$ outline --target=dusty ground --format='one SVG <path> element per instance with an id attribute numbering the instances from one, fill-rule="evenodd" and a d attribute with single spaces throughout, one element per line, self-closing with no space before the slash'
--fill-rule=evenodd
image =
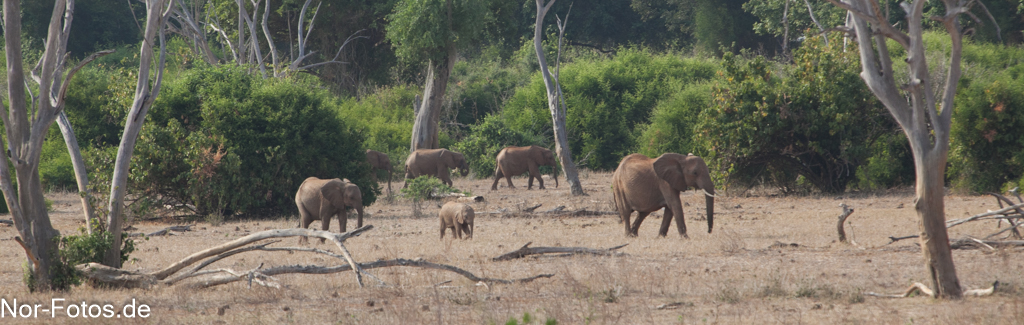
<path id="1" fill-rule="evenodd" d="M 457 179 L 455 186 L 485 197 L 487 202 L 473 204 L 478 214 L 474 240 L 438 240 L 437 202 L 423 203 L 422 217 L 414 217 L 410 202 L 400 199 L 367 207 L 367 222 L 376 228 L 346 243 L 358 262 L 403 257 L 454 265 L 484 277 L 517 278 L 552 272 L 554 277 L 516 285 L 478 286 L 455 273 L 400 267 L 369 270 L 388 285 L 360 289 L 351 273 L 279 276 L 283 289 L 248 287 L 241 282 L 202 290 L 168 287 L 140 290 L 108 290 L 78 287 L 67 293 L 29 294 L 21 281 L 24 252 L 13 240 L 15 228 L 0 226 L 0 298 L 47 304 L 53 297 L 119 306 L 133 299 L 154 309 L 146 322 L 214 324 L 293 323 L 443 324 L 502 323 L 529 315 L 536 324 L 552 318 L 561 324 L 701 323 L 1020 324 L 1024 318 L 1024 250 L 955 250 L 954 256 L 961 284 L 967 288 L 989 287 L 996 280 L 1007 284 L 995 296 L 950 302 L 921 297 L 890 299 L 863 296 L 865 292 L 898 293 L 914 282 L 927 282 L 920 251 L 914 239 L 889 244 L 889 237 L 916 234 L 917 224 L 910 190 L 884 194 L 852 194 L 841 197 L 722 197 L 717 200 L 714 234 L 707 234 L 702 197 L 691 191 L 682 195 L 690 239 L 681 239 L 673 225 L 667 238 L 656 237 L 660 213 L 645 220 L 638 238 L 626 238 L 616 216 L 576 217 L 525 216 L 511 217 L 480 213 L 502 209 L 517 210 L 540 203 L 539 212 L 563 204 L 569 209 L 611 211 L 610 173 L 584 173 L 581 178 L 589 197 L 570 197 L 567 187 L 525 191 L 525 179 L 513 179 L 520 188 L 489 191 L 490 180 Z M 293 227 L 298 223 L 293 215 L 277 219 L 229 221 L 216 226 L 200 221 L 195 231 L 139 241 L 129 269 L 156 270 L 201 249 L 257 231 Z M 617 257 L 540 257 L 493 263 L 489 259 L 533 241 L 533 246 L 583 246 L 597 248 L 628 244 Z M 338 265 L 337 260 L 307 253 L 250 252 L 214 264 L 237 270 L 292 264 Z M 83 222 L 76 195 L 54 193 L 54 225 L 64 234 L 72 233 Z M 961 218 L 998 207 L 991 197 L 950 195 L 946 200 L 947 218 Z M 857 245 L 836 242 L 836 219 L 841 201 L 856 209 L 846 230 Z M 984 236 L 997 229 L 995 220 L 968 224 L 951 229 L 953 239 L 969 234 Z M 140 222 L 139 231 L 150 232 L 172 225 L 166 222 Z M 107 319 L 79 319 L 75 322 L 108 323 Z M 676 309 L 654 308 L 669 303 L 680 303 Z M 770 248 L 776 241 L 797 246 Z M 293 246 L 295 242 L 289 239 L 275 246 Z M 332 249 L 313 240 L 313 247 Z M 48 317 L 28 321 L 51 322 Z"/>

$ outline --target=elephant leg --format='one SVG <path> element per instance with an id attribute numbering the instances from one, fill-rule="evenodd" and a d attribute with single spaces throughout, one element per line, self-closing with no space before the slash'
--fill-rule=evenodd
<path id="1" fill-rule="evenodd" d="M 329 226 L 332 215 L 333 214 L 322 214 L 321 217 L 321 230 L 325 231 L 329 231 Z M 320 242 L 321 244 L 325 243 L 325 239 L 324 238 L 320 238 Z"/>
<path id="2" fill-rule="evenodd" d="M 532 182 L 535 177 L 538 181 L 539 187 L 537 188 L 541 189 L 545 189 L 542 178 L 537 165 L 533 164 L 532 163 L 529 167 L 529 177 L 530 177 L 528 189 L 532 188 Z"/>
<path id="3" fill-rule="evenodd" d="M 300 221 L 299 227 L 303 229 L 307 229 L 309 225 L 312 221 L 312 218 L 309 212 L 303 207 L 299 205 Z M 300 245 L 308 243 L 308 236 L 301 236 L 299 239 L 299 243 Z"/>
<path id="4" fill-rule="evenodd" d="M 501 178 L 504 176 L 499 167 L 499 168 L 496 169 L 495 174 L 494 181 L 493 181 L 491 189 L 492 191 L 497 190 L 497 186 Z"/>
<path id="5" fill-rule="evenodd" d="M 445 234 L 446 227 L 443 221 L 442 220 L 440 227 L 440 239 L 443 239 Z"/>
<path id="6" fill-rule="evenodd" d="M 685 219 L 681 207 L 680 208 L 679 213 L 675 214 L 676 224 L 677 226 L 677 230 L 680 235 L 685 238 L 688 238 L 687 231 L 685 224 Z M 667 233 L 667 227 L 666 229 L 665 233 L 666 231 Z M 667 213 L 666 216 L 667 218 Z"/>
<path id="7" fill-rule="evenodd" d="M 638 229 L 641 224 L 646 217 L 651 213 L 649 212 L 643 212 L 637 211 L 638 215 L 634 222 L 634 223 L 630 230 L 633 237 L 638 236 Z M 627 223 L 627 228 L 628 226 L 628 220 Z"/>
<path id="8" fill-rule="evenodd" d="M 671 222 L 673 218 L 674 214 L 671 209 L 666 207 L 664 210 L 664 214 L 661 225 L 659 229 L 659 236 L 666 237 Z M 677 225 L 678 227 L 678 222 Z"/>

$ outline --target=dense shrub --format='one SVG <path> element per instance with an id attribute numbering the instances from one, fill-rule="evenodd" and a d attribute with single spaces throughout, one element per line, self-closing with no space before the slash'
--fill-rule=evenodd
<path id="1" fill-rule="evenodd" d="M 387 154 L 395 170 L 392 177 L 401 177 L 404 173 L 404 162 L 409 153 L 410 139 L 414 119 L 413 104 L 415 95 L 421 94 L 421 90 L 410 86 L 398 86 L 389 88 L 378 88 L 372 93 L 359 98 L 349 98 L 336 107 L 337 116 L 364 138 L 366 148 L 373 149 Z M 443 141 L 449 141 L 442 135 Z"/>
<path id="2" fill-rule="evenodd" d="M 472 126 L 469 135 L 464 138 L 453 146 L 454 150 L 465 155 L 471 171 L 479 178 L 484 178 L 492 176 L 496 167 L 496 155 L 504 148 L 510 146 L 523 146 L 536 145 L 545 146 L 543 139 L 539 136 L 508 128 L 501 115 L 489 115 L 479 124 Z"/>
<path id="3" fill-rule="evenodd" d="M 698 127 L 699 137 L 705 141 L 705 147 L 712 152 L 720 171 L 726 173 L 731 181 L 749 184 L 760 181 L 768 181 L 785 188 L 792 189 L 797 186 L 797 177 L 824 192 L 841 192 L 856 176 L 855 169 L 870 157 L 870 146 L 880 135 L 889 133 L 895 126 L 892 119 L 859 78 L 859 59 L 855 51 L 842 52 L 840 42 L 832 42 L 833 47 L 827 47 L 812 39 L 794 53 L 794 66 L 776 66 L 759 56 L 748 61 L 727 53 L 723 62 L 725 82 L 715 86 L 712 109 L 706 110 Z"/>
<path id="4" fill-rule="evenodd" d="M 173 200 L 180 204 L 191 204 L 198 213 L 265 212 L 286 211 L 294 208 L 293 195 L 299 184 L 307 177 L 334 178 L 348 178 L 361 187 L 365 206 L 371 204 L 379 192 L 378 186 L 371 181 L 363 145 L 363 137 L 337 117 L 337 101 L 316 83 L 306 79 L 264 79 L 251 75 L 241 67 L 223 66 L 214 68 L 207 67 L 190 70 L 179 79 L 164 85 L 165 91 L 153 106 L 153 116 L 147 123 L 136 147 L 131 179 L 139 194 Z"/>
<path id="5" fill-rule="evenodd" d="M 578 162 L 588 168 L 610 170 L 616 167 L 621 158 L 633 152 L 636 147 L 636 139 L 641 131 L 639 127 L 648 124 L 651 112 L 659 101 L 682 89 L 684 85 L 707 80 L 713 76 L 716 66 L 713 62 L 696 59 L 684 59 L 671 54 L 656 55 L 644 50 L 622 48 L 612 60 L 580 60 L 562 67 L 560 80 L 568 109 L 566 123 L 568 129 L 571 149 L 576 159 L 589 156 L 588 160 Z M 551 116 L 548 109 L 545 86 L 539 74 L 534 74 L 530 83 L 518 89 L 505 106 L 505 115 L 510 128 L 529 134 L 538 134 L 551 139 Z"/>
<path id="6" fill-rule="evenodd" d="M 1024 126 L 1024 65 L 1017 65 L 1004 71 L 995 73 L 986 80 L 976 80 L 961 88 L 957 94 L 951 133 L 950 165 L 947 174 L 953 186 L 976 192 L 1000 191 L 1017 186 L 1024 186 L 1024 136 L 1020 131 Z"/>
<path id="7" fill-rule="evenodd" d="M 650 157 L 656 157 L 667 152 L 672 152 L 684 154 L 691 153 L 701 156 L 708 152 L 695 139 L 695 130 L 702 112 L 712 104 L 712 83 L 698 83 L 687 85 L 680 91 L 673 94 L 668 98 L 659 102 L 652 112 L 651 123 L 643 128 L 638 142 L 638 151 Z"/>

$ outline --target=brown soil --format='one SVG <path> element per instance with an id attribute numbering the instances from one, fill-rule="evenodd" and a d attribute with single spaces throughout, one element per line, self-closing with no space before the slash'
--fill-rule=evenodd
<path id="1" fill-rule="evenodd" d="M 384 200 L 367 208 L 366 222 L 376 228 L 345 243 L 358 262 L 395 258 L 416 258 L 457 266 L 481 276 L 512 279 L 550 272 L 555 276 L 525 284 L 481 286 L 453 273 L 406 267 L 393 267 L 368 271 L 388 284 L 382 288 L 366 278 L 367 288 L 359 288 L 351 272 L 326 275 L 279 275 L 282 288 L 247 287 L 244 281 L 207 289 L 160 287 L 147 290 L 110 290 L 80 286 L 66 293 L 29 293 L 21 281 L 24 252 L 12 238 L 18 234 L 12 226 L 0 226 L 0 297 L 43 304 L 58 296 L 72 303 L 108 303 L 119 306 L 132 298 L 153 308 L 151 320 L 163 323 L 292 323 L 447 324 L 500 323 L 529 314 L 536 324 L 554 318 L 561 324 L 596 323 L 604 324 L 683 323 L 1020 324 L 1024 316 L 1024 249 L 956 250 L 954 256 L 961 284 L 968 289 L 987 287 L 997 280 L 1004 284 L 994 296 L 943 302 L 923 297 L 888 299 L 865 296 L 866 292 L 897 294 L 916 281 L 928 284 L 919 247 L 914 239 L 889 244 L 889 237 L 918 233 L 911 190 L 880 194 L 847 194 L 842 196 L 720 197 L 716 203 L 715 231 L 708 235 L 702 197 L 692 191 L 682 194 L 690 239 L 681 239 L 673 225 L 667 238 L 657 238 L 660 212 L 647 218 L 637 238 L 627 238 L 617 216 L 552 216 L 540 214 L 486 214 L 503 209 L 512 212 L 541 203 L 540 212 L 563 204 L 567 210 L 613 211 L 609 173 L 585 172 L 580 177 L 589 196 L 572 198 L 564 181 L 561 188 L 525 190 L 525 178 L 514 178 L 517 188 L 489 191 L 491 180 L 456 179 L 454 186 L 484 196 L 487 201 L 476 204 L 476 233 L 472 240 L 439 239 L 438 202 L 426 202 L 416 217 L 410 202 L 403 199 Z M 167 265 L 192 253 L 256 231 L 295 227 L 298 221 L 293 214 L 272 220 L 231 220 L 216 226 L 202 220 L 189 232 L 137 241 L 136 261 L 124 268 L 150 271 Z M 339 265 L 342 261 L 310 253 L 250 252 L 220 261 L 214 266 L 239 270 L 293 264 Z M 494 263 L 489 259 L 518 248 L 529 241 L 535 246 L 580 246 L 599 248 L 628 244 L 617 256 L 534 257 Z M 64 234 L 74 233 L 83 223 L 78 198 L 74 194 L 49 193 L 54 202 L 53 223 Z M 946 198 L 947 219 L 962 218 L 999 207 L 991 197 L 951 195 Z M 998 229 L 994 220 L 956 226 L 950 232 L 951 238 L 986 235 Z M 855 244 L 837 243 L 836 220 L 842 202 L 856 209 L 846 229 Z M 177 223 L 165 220 L 136 223 L 139 232 L 152 232 Z M 335 247 L 312 240 L 310 246 L 331 250 Z M 110 320 L 77 318 L 76 322 L 106 323 Z M 288 239 L 274 246 L 294 246 L 297 240 Z M 51 322 L 49 316 L 27 321 Z M 659 305 L 675 303 L 675 307 L 657 309 Z"/>

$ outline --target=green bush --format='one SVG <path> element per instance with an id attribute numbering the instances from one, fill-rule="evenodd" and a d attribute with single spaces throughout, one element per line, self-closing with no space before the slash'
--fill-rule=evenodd
<path id="1" fill-rule="evenodd" d="M 57 242 L 56 258 L 50 268 L 51 288 L 64 291 L 81 284 L 83 275 L 75 268 L 76 265 L 93 262 L 102 263 L 104 255 L 114 242 L 113 234 L 102 229 L 98 219 L 94 219 L 89 225 L 92 229 L 92 234 L 88 233 L 84 227 L 80 227 L 77 235 L 58 236 L 53 239 Z M 134 240 L 124 235 L 122 238 L 121 263 L 128 261 L 130 254 L 135 251 Z M 37 290 L 34 277 L 28 269 L 26 264 L 26 271 L 25 281 L 31 290 Z"/>
<path id="2" fill-rule="evenodd" d="M 444 194 L 453 193 L 462 193 L 467 195 L 471 195 L 468 191 L 464 192 L 458 189 L 448 186 L 439 179 L 435 177 L 427 175 L 423 175 L 411 180 L 407 180 L 406 185 L 408 186 L 399 191 L 406 197 L 418 202 L 419 201 L 434 199 Z"/>
<path id="3" fill-rule="evenodd" d="M 496 167 L 496 156 L 504 148 L 510 146 L 524 146 L 535 145 L 546 146 L 541 137 L 523 132 L 510 129 L 503 121 L 503 117 L 499 115 L 489 115 L 479 124 L 471 126 L 469 134 L 453 146 L 454 150 L 463 154 L 468 161 L 470 170 L 479 178 L 486 178 L 492 176 Z"/>
<path id="4" fill-rule="evenodd" d="M 858 55 L 854 51 L 842 52 L 841 41 L 835 41 L 830 48 L 813 38 L 794 53 L 794 66 L 773 65 L 760 55 L 748 61 L 727 53 L 724 57 L 724 82 L 715 86 L 712 108 L 705 111 L 698 126 L 698 138 L 705 142 L 704 146 L 731 182 L 748 185 L 766 181 L 786 189 L 798 189 L 797 177 L 823 192 L 843 192 L 848 182 L 856 178 L 856 169 L 870 157 L 870 144 L 880 135 L 890 133 L 895 127 L 894 121 L 861 81 Z"/>
<path id="5" fill-rule="evenodd" d="M 612 60 L 583 59 L 564 65 L 561 70 L 561 83 L 567 106 L 566 125 L 568 129 L 571 149 L 576 159 L 589 156 L 587 160 L 578 163 L 589 168 L 608 170 L 616 168 L 621 158 L 634 152 L 637 146 L 637 139 L 643 126 L 649 123 L 652 109 L 662 100 L 681 90 L 686 85 L 707 80 L 713 77 L 717 66 L 713 61 L 696 59 L 684 59 L 672 54 L 653 54 L 646 50 L 627 48 L 620 50 Z M 504 112 L 509 128 L 528 134 L 537 134 L 551 139 L 551 115 L 548 109 L 545 86 L 539 74 L 534 74 L 529 84 L 518 89 L 505 105 Z"/>
<path id="6" fill-rule="evenodd" d="M 984 80 L 976 80 L 960 88 L 957 94 L 951 133 L 950 164 L 946 174 L 953 186 L 975 192 L 996 192 L 1017 186 L 1024 186 L 1024 136 L 1020 131 L 1024 126 L 1024 63 L 989 76 Z"/>
<path id="7" fill-rule="evenodd" d="M 701 156 L 707 152 L 695 139 L 695 130 L 702 112 L 712 104 L 712 83 L 697 83 L 688 85 L 680 91 L 673 94 L 668 98 L 659 102 L 652 112 L 651 123 L 643 127 L 638 142 L 638 152 L 651 157 L 656 157 L 667 152 L 672 152 L 684 154 L 691 153 Z"/>
<path id="8" fill-rule="evenodd" d="M 388 88 L 378 88 L 372 93 L 357 99 L 351 98 L 344 101 L 336 107 L 336 113 L 339 119 L 344 121 L 357 133 L 365 138 L 364 144 L 366 148 L 373 149 L 387 154 L 394 168 L 393 177 L 401 177 L 404 173 L 404 162 L 409 153 L 411 131 L 414 119 L 413 104 L 415 95 L 422 93 L 420 89 L 409 86 L 396 86 Z"/>
<path id="9" fill-rule="evenodd" d="M 380 189 L 371 179 L 365 156 L 362 136 L 337 117 L 339 102 L 311 78 L 265 79 L 247 73 L 246 68 L 227 65 L 219 67 L 202 67 L 190 70 L 178 79 L 164 84 L 165 91 L 154 104 L 152 117 L 143 129 L 132 164 L 131 182 L 135 193 L 180 206 L 190 203 L 199 214 L 224 213 L 273 213 L 294 209 L 293 195 L 299 184 L 307 177 L 348 178 L 361 188 L 365 206 L 373 203 Z"/>

